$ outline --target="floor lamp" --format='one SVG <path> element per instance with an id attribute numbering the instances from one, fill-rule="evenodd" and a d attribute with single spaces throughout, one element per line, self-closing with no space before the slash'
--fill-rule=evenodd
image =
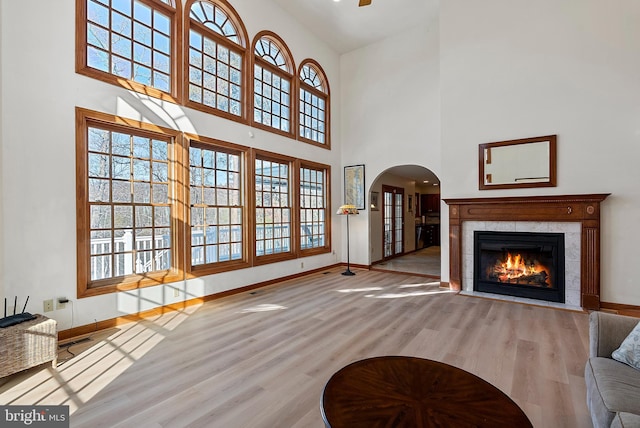
<path id="1" fill-rule="evenodd" d="M 347 267 L 346 271 L 341 275 L 352 276 L 356 274 L 350 270 L 349 253 L 349 215 L 360 214 L 355 206 L 356 205 L 342 205 L 337 212 L 338 215 L 345 215 L 347 219 Z"/>

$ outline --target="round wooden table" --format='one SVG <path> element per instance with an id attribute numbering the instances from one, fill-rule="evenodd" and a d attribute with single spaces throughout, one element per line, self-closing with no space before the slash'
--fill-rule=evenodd
<path id="1" fill-rule="evenodd" d="M 322 417 L 327 427 L 335 428 L 414 427 L 491 427 L 526 428 L 532 426 L 526 415 L 513 400 L 493 385 L 468 372 L 444 363 L 420 358 L 399 356 L 384 356 L 357 361 L 336 372 L 325 385 L 321 400 Z"/>

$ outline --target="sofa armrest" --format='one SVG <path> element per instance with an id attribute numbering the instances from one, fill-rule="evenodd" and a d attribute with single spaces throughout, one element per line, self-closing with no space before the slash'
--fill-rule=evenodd
<path id="1" fill-rule="evenodd" d="M 595 311 L 590 314 L 589 319 L 589 349 L 590 357 L 605 357 L 610 358 L 613 351 L 617 349 L 624 340 L 638 323 L 640 319 L 633 317 L 619 315 L 610 313 Z"/>

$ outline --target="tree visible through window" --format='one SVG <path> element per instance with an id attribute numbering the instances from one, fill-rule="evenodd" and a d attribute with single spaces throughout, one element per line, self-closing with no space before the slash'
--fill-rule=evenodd
<path id="1" fill-rule="evenodd" d="M 256 41 L 254 51 L 255 56 L 253 93 L 254 97 L 253 119 L 254 123 L 278 130 L 288 134 L 292 132 L 291 119 L 291 97 L 292 63 L 290 56 L 284 47 L 284 43 L 276 39 L 274 35 L 264 35 Z"/>
<path id="2" fill-rule="evenodd" d="M 330 150 L 330 105 L 328 80 L 320 65 L 312 59 L 305 59 L 297 70 L 290 51 L 285 42 L 274 32 L 262 31 L 255 35 L 251 47 L 242 19 L 227 0 L 76 0 L 76 72 L 152 97 L 189 107 L 322 147 Z"/>
<path id="3" fill-rule="evenodd" d="M 90 224 L 91 270 L 90 280 L 96 280 L 170 269 L 172 240 L 169 174 L 168 141 L 91 126 L 88 130 L 88 181 Z"/>
<path id="4" fill-rule="evenodd" d="M 327 125 L 328 113 L 327 109 L 328 99 L 328 90 L 324 76 L 319 66 L 309 60 L 300 67 L 300 93 L 299 116 L 299 138 L 322 144 L 327 144 Z"/>
<path id="5" fill-rule="evenodd" d="M 253 168 L 244 168 L 250 148 L 203 137 L 187 135 L 175 130 L 77 108 L 77 149 L 78 296 L 82 297 L 178 281 L 191 275 L 198 276 L 330 251 L 329 204 L 330 199 L 330 166 L 268 152 L 255 152 L 252 158 Z M 254 184 L 252 214 L 247 216 L 245 192 L 247 179 Z M 188 174 L 180 173 L 183 163 L 188 164 Z M 184 269 L 185 261 L 190 258 L 190 267 Z M 253 243 L 246 241 L 250 236 L 255 238 Z M 185 205 L 189 214 L 182 216 Z M 254 249 L 252 257 L 247 247 Z M 191 238 L 184 240 L 185 233 Z"/>
<path id="6" fill-rule="evenodd" d="M 214 3 L 206 1 L 196 1 L 191 6 L 188 50 L 188 78 L 189 82 L 188 93 L 188 100 L 241 118 L 243 110 L 243 73 L 244 49 L 242 45 L 243 41 L 236 24 L 226 11 Z"/>
<path id="7" fill-rule="evenodd" d="M 300 246 L 301 250 L 326 247 L 327 242 L 327 227 L 326 223 L 327 215 L 327 193 L 326 170 L 322 168 L 318 168 L 302 166 L 300 170 L 300 227 L 301 231 L 300 240 Z"/>
<path id="8" fill-rule="evenodd" d="M 290 167 L 288 162 L 281 161 L 265 158 L 256 158 L 255 163 L 255 199 L 256 213 L 255 217 L 256 249 L 256 256 L 260 256 L 291 252 L 291 228 Z"/>
<path id="9" fill-rule="evenodd" d="M 106 73 L 150 87 L 166 93 L 172 93 L 172 65 L 174 56 L 173 49 L 173 13 L 168 11 L 166 6 L 159 7 L 158 2 L 153 0 L 80 0 L 85 2 L 87 18 L 86 27 L 86 67 Z M 166 0 L 161 4 L 170 4 Z"/>
<path id="10" fill-rule="evenodd" d="M 241 155 L 222 148 L 218 148 L 192 142 L 190 149 L 190 192 L 191 258 L 191 265 L 195 266 L 243 259 L 243 234 L 242 169 Z"/>

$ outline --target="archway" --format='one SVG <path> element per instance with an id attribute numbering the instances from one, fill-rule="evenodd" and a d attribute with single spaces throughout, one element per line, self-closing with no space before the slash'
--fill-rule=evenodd
<path id="1" fill-rule="evenodd" d="M 370 258 L 372 269 L 404 272 L 440 278 L 440 180 L 432 171 L 425 167 L 417 165 L 400 165 L 386 169 L 374 180 L 370 189 L 369 234 L 371 251 Z"/>

